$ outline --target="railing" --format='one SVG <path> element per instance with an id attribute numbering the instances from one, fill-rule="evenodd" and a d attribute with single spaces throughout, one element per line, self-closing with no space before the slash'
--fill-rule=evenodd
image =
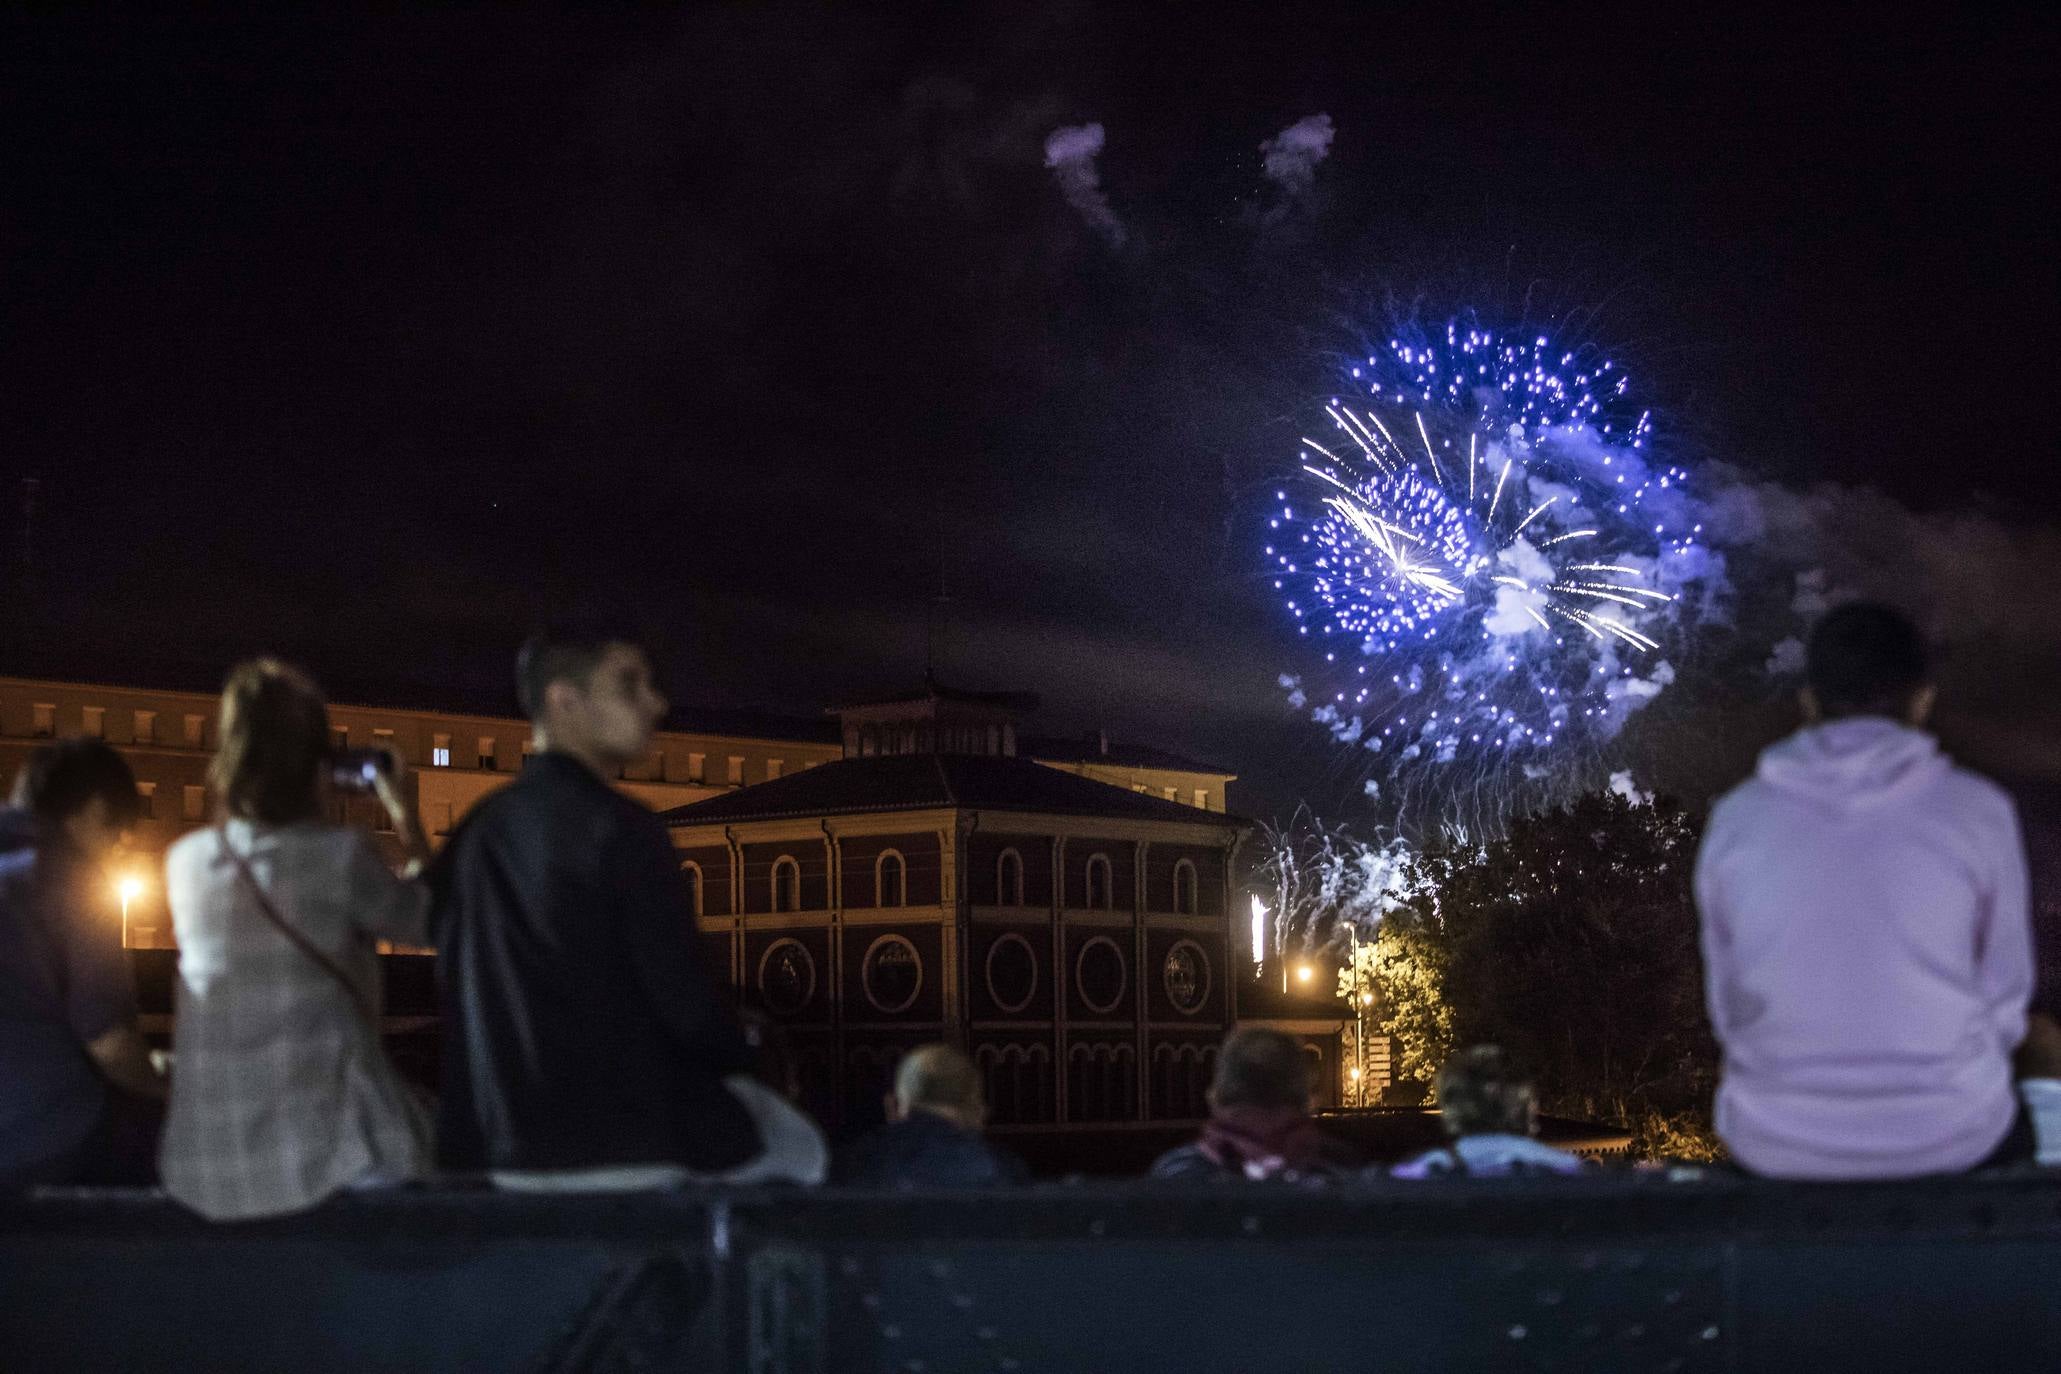
<path id="1" fill-rule="evenodd" d="M 1618 1175 L 1581 1179 L 1384 1184 L 1349 1188 L 1101 1186 L 950 1196 L 758 1191 L 548 1199 L 454 1190 L 352 1196 L 299 1219 L 213 1228 L 145 1195 L 54 1195 L 0 1204 L 0 1364 L 19 1370 L 750 1370 L 757 1374 L 881 1371 L 1480 1369 L 1803 1370 L 2050 1370 L 2061 1367 L 2061 1181 L 2042 1176 L 1818 1187 Z"/>

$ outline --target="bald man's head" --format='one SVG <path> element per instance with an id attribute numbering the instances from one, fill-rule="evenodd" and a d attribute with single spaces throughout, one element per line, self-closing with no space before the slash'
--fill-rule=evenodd
<path id="1" fill-rule="evenodd" d="M 910 1051 L 900 1062 L 894 1079 L 893 1106 L 897 1120 L 919 1110 L 945 1117 L 968 1129 L 979 1130 L 985 1122 L 986 1108 L 980 1080 L 974 1065 L 961 1051 L 947 1044 L 929 1044 Z"/>

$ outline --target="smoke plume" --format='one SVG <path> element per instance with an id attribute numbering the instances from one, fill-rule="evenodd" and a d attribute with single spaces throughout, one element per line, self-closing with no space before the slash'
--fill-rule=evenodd
<path id="1" fill-rule="evenodd" d="M 1316 167 L 1328 157 L 1335 130 L 1330 115 L 1321 113 L 1301 119 L 1261 145 L 1264 174 L 1285 192 L 1286 200 L 1269 218 L 1277 218 L 1291 206 L 1308 208 L 1311 204 Z"/>
<path id="2" fill-rule="evenodd" d="M 1125 240 L 1125 233 L 1100 185 L 1099 175 L 1095 163 L 1104 146 L 1105 132 L 1100 122 L 1057 128 L 1047 138 L 1044 145 L 1046 166 L 1051 169 L 1066 200 L 1081 216 L 1088 226 L 1107 237 L 1112 246 L 1121 247 Z"/>

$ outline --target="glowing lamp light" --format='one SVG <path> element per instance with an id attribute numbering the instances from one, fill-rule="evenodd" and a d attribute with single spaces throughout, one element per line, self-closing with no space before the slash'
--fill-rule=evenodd
<path id="1" fill-rule="evenodd" d="M 1256 966 L 1264 961 L 1265 919 L 1268 913 L 1266 905 L 1256 895 L 1251 898 L 1251 943 L 1252 957 Z"/>
<path id="2" fill-rule="evenodd" d="M 1313 977 L 1313 970 L 1307 965 L 1298 967 L 1297 974 L 1299 981 L 1307 982 Z"/>
<path id="3" fill-rule="evenodd" d="M 121 932 L 122 943 L 125 948 L 129 946 L 129 921 L 131 904 L 144 893 L 146 886 L 144 879 L 138 874 L 131 872 L 122 875 L 115 880 L 115 888 L 120 900 Z"/>

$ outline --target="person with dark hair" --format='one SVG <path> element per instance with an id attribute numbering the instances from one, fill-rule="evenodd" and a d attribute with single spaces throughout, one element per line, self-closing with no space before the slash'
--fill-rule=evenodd
<path id="1" fill-rule="evenodd" d="M 987 1107 L 978 1071 L 962 1050 L 937 1042 L 912 1049 L 900 1062 L 886 1106 L 889 1123 L 861 1138 L 837 1155 L 831 1181 L 847 1187 L 896 1188 L 1014 1186 L 1029 1179 L 1023 1160 L 983 1138 Z"/>
<path id="2" fill-rule="evenodd" d="M 400 1182 L 428 1171 L 428 1119 L 385 1053 L 380 1027 L 378 941 L 426 943 L 427 888 L 411 874 L 428 857 L 403 759 L 393 754 L 340 766 L 333 757 L 327 704 L 312 679 L 286 664 L 260 658 L 235 667 L 225 683 L 210 779 L 220 807 L 219 823 L 183 837 L 166 855 L 166 888 L 179 951 L 171 1101 L 160 1164 L 166 1190 L 177 1200 L 211 1220 L 238 1220 L 302 1211 L 347 1188 Z M 369 763 L 372 789 L 408 855 L 407 870 L 397 874 L 367 831 L 325 819 L 339 774 L 360 786 Z"/>
<path id="3" fill-rule="evenodd" d="M 1213 1079 L 1206 1096 L 1211 1113 L 1198 1140 L 1162 1155 L 1149 1170 L 1153 1179 L 1213 1179 L 1288 1180 L 1333 1177 L 1352 1172 L 1364 1162 L 1350 1146 L 1324 1133 L 1314 1121 L 1315 1074 L 1298 1040 L 1272 1028 L 1243 1026 L 1232 1029 L 1221 1047 Z"/>
<path id="4" fill-rule="evenodd" d="M 1925 643 L 1914 624 L 1891 608 L 1862 602 L 1833 609 L 1815 628 L 1808 643 L 1803 728 L 1762 753 L 1754 776 L 1717 802 L 1705 831 L 1695 872 L 1710 1019 L 1723 1051 L 1715 1124 L 1736 1162 L 1756 1174 L 1802 1179 L 1877 1179 L 1948 1173 L 2031 1158 L 2033 1132 L 2012 1086 L 2011 1055 L 2023 1038 L 2034 973 L 2026 861 L 2015 808 L 2001 788 L 1953 765 L 1923 727 L 1934 701 Z"/>
<path id="5" fill-rule="evenodd" d="M 670 1186 L 694 1180 L 821 1182 L 828 1152 L 814 1124 L 751 1074 L 753 1055 L 735 1013 L 707 968 L 670 839 L 652 812 L 610 785 L 627 764 L 648 757 L 655 728 L 666 708 L 644 651 L 629 632 L 604 624 L 557 625 L 532 636 L 518 656 L 517 685 L 536 751 L 517 780 L 476 807 L 451 838 L 432 872 L 442 1033 L 441 1162 L 450 1170 L 487 1172 L 503 1188 L 538 1191 L 608 1191 Z"/>
<path id="6" fill-rule="evenodd" d="M 1588 1167 L 1580 1158 L 1536 1141 L 1536 1095 L 1533 1080 L 1499 1046 L 1479 1045 L 1455 1052 L 1441 1067 L 1434 1083 L 1442 1124 L 1450 1143 L 1394 1167 L 1393 1177 L 1418 1179 L 1447 1176 L 1499 1177 L 1528 1174 L 1572 1174 Z"/>
<path id="7" fill-rule="evenodd" d="M 0 810 L 0 1190 L 46 1183 L 149 1183 L 163 1089 L 138 1024 L 134 987 L 106 865 L 142 809 L 133 774 L 117 752 L 100 740 L 78 739 L 42 745 L 30 755 L 16 782 L 12 806 Z"/>

